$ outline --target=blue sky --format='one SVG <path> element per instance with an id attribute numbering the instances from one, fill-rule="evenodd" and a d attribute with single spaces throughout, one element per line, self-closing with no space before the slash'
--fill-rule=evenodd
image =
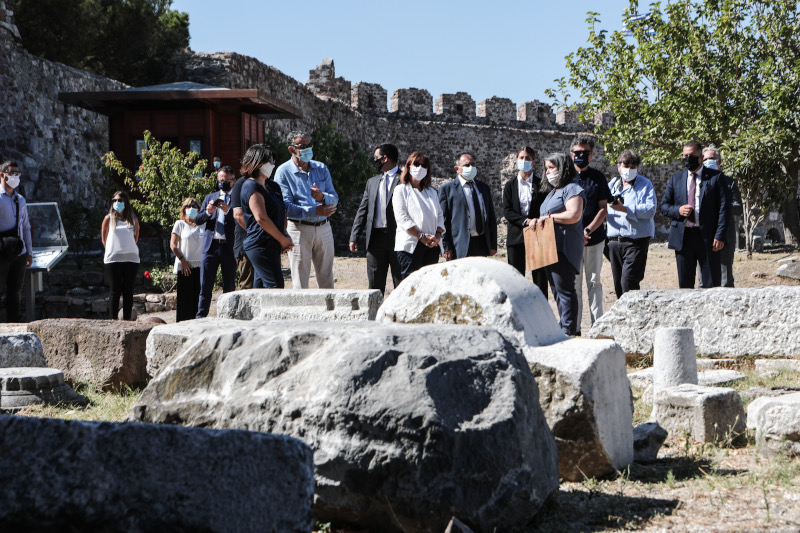
<path id="1" fill-rule="evenodd" d="M 447 2 L 408 0 L 404 2 L 329 1 L 271 2 L 247 0 L 175 0 L 171 8 L 190 13 L 191 49 L 202 52 L 230 51 L 252 56 L 303 82 L 308 79 L 308 72 L 327 56 L 334 59 L 337 74 L 352 82 L 362 81 L 381 84 L 391 94 L 395 89 L 413 87 L 427 89 L 435 99 L 439 94 L 466 91 L 478 102 L 491 96 L 508 97 L 516 104 L 535 99 L 550 103 L 544 90 L 555 86 L 553 80 L 567 75 L 564 56 L 586 43 L 588 32 L 585 20 L 587 11 L 600 12 L 602 28 L 613 30 L 622 29 L 622 14 L 629 0 L 515 1 L 475 1 Z"/>

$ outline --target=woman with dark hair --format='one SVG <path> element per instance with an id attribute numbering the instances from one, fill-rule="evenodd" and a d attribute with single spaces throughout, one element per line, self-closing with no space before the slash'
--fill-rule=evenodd
<path id="1" fill-rule="evenodd" d="M 275 168 L 274 157 L 270 149 L 265 144 L 256 144 L 249 148 L 242 160 L 241 174 L 248 179 L 241 187 L 241 207 L 247 233 L 243 243 L 244 251 L 253 266 L 254 274 L 253 288 L 284 288 L 284 280 L 281 268 L 281 254 L 292 249 L 294 245 L 290 237 L 285 234 L 286 222 L 286 212 L 280 187 L 270 178 Z"/>
<path id="2" fill-rule="evenodd" d="M 392 201 L 397 227 L 395 238 L 395 249 L 401 268 L 401 276 L 403 280 L 413 272 L 423 267 L 438 262 L 440 251 L 439 244 L 444 233 L 444 219 L 437 191 L 431 186 L 430 163 L 429 159 L 423 152 L 415 151 L 408 158 L 402 169 L 400 184 L 395 187 Z"/>
<path id="3" fill-rule="evenodd" d="M 201 285 L 200 269 L 202 257 L 202 249 L 204 230 L 204 225 L 197 225 L 195 219 L 198 213 L 200 203 L 194 198 L 188 198 L 183 201 L 179 217 L 172 230 L 170 241 L 170 247 L 176 258 L 173 271 L 177 276 L 176 301 L 176 322 L 194 319 L 197 314 Z"/>
<path id="4" fill-rule="evenodd" d="M 139 223 L 131 205 L 128 194 L 122 191 L 118 191 L 113 194 L 109 213 L 104 217 L 101 228 L 101 238 L 105 248 L 104 265 L 106 279 L 110 286 L 109 311 L 111 320 L 118 319 L 120 294 L 123 301 L 123 320 L 130 320 L 132 312 L 134 283 L 140 260 L 138 247 Z"/>
<path id="5" fill-rule="evenodd" d="M 580 322 L 577 315 L 578 301 L 575 285 L 575 278 L 582 265 L 584 243 L 582 217 L 584 201 L 582 188 L 574 182 L 576 175 L 573 163 L 565 153 L 552 153 L 545 158 L 545 180 L 543 180 L 540 189 L 546 196 L 542 202 L 538 219 L 531 220 L 530 224 L 535 229 L 547 223 L 553 223 L 558 257 L 558 261 L 546 268 L 548 279 L 558 307 L 562 332 L 575 337 Z"/>
<path id="6" fill-rule="evenodd" d="M 538 218 L 539 210 L 545 195 L 539 191 L 541 179 L 535 175 L 536 154 L 534 149 L 529 146 L 523 146 L 518 149 L 514 166 L 518 172 L 517 177 L 506 182 L 503 192 L 503 200 L 504 216 L 508 222 L 507 241 L 508 263 L 515 267 L 523 276 L 525 275 L 526 257 L 523 230 L 534 219 Z M 541 291 L 546 299 L 548 294 L 548 284 L 546 272 L 544 268 L 531 271 L 533 281 Z"/>

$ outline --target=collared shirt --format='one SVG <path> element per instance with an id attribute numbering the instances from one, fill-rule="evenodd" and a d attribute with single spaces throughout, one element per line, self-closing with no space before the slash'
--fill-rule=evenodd
<path id="1" fill-rule="evenodd" d="M 309 172 L 304 172 L 291 159 L 278 168 L 275 175 L 275 181 L 280 185 L 287 213 L 288 219 L 302 220 L 312 222 L 323 222 L 327 217 L 316 215 L 316 207 L 322 203 L 316 201 L 311 194 L 311 187 L 315 184 L 322 192 L 325 205 L 338 205 L 338 196 L 334 189 L 329 170 L 325 164 L 313 160 L 309 162 Z"/>
<path id="2" fill-rule="evenodd" d="M 533 174 L 526 178 L 522 172 L 518 172 L 518 188 L 520 207 L 521 213 L 528 218 L 532 199 L 532 180 Z"/>
<path id="3" fill-rule="evenodd" d="M 481 216 L 484 221 L 486 221 L 485 208 L 482 196 L 478 190 L 474 181 L 465 180 L 461 175 L 457 175 L 467 202 L 470 220 L 470 236 L 474 237 L 479 236 L 476 225 L 476 211 L 473 201 L 472 190 L 473 187 L 478 198 Z"/>
<path id="4" fill-rule="evenodd" d="M 632 184 L 626 185 L 620 177 L 613 179 L 610 188 L 612 196 L 623 195 L 625 212 L 608 207 L 608 237 L 626 237 L 635 239 L 647 237 L 653 238 L 655 234 L 654 218 L 657 206 L 655 190 L 650 180 L 642 175 L 637 175 Z"/>
<path id="5" fill-rule="evenodd" d="M 691 220 L 695 225 L 699 225 L 700 199 L 700 193 L 702 180 L 701 179 L 701 174 L 704 167 L 702 165 L 699 170 L 694 173 L 695 185 L 695 195 L 693 216 Z M 687 196 L 692 179 L 692 173 L 690 170 L 687 174 Z"/>
<path id="6" fill-rule="evenodd" d="M 17 223 L 17 206 L 14 197 L 17 196 L 19 207 L 19 223 L 17 227 L 18 236 L 23 240 L 24 248 L 20 255 L 32 255 L 32 251 L 31 228 L 25 199 L 15 191 L 12 195 L 8 194 L 4 187 L 0 187 L 0 231 L 7 231 L 13 229 Z"/>
<path id="7" fill-rule="evenodd" d="M 418 243 L 418 239 L 407 232 L 410 228 L 416 227 L 424 233 L 431 235 L 435 234 L 438 228 L 444 229 L 444 221 L 443 214 L 436 189 L 430 186 L 421 191 L 413 187 L 410 183 L 397 185 L 393 194 L 393 209 L 397 224 L 395 239 L 395 251 L 405 251 L 409 253 L 413 253 Z"/>
<path id="8" fill-rule="evenodd" d="M 386 210 L 390 199 L 388 191 L 394 178 L 398 171 L 398 166 L 394 166 L 391 170 L 385 172 L 379 184 L 377 199 L 378 205 L 378 209 L 374 217 L 373 226 L 376 228 L 386 228 L 387 222 Z"/>

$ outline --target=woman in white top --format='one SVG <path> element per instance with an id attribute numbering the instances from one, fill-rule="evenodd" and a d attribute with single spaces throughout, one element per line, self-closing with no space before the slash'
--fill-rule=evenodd
<path id="1" fill-rule="evenodd" d="M 129 197 L 125 192 L 118 191 L 113 194 L 109 213 L 103 220 L 101 230 L 101 237 L 105 250 L 104 263 L 106 279 L 110 286 L 109 309 L 111 319 L 117 319 L 119 311 L 119 300 L 121 294 L 123 301 L 123 320 L 130 320 L 133 306 L 133 290 L 139 263 L 139 250 L 137 245 L 139 234 L 139 223 L 131 205 Z"/>
<path id="2" fill-rule="evenodd" d="M 438 262 L 440 251 L 439 245 L 444 231 L 444 219 L 437 192 L 431 185 L 430 166 L 429 158 L 423 153 L 418 151 L 411 154 L 403 167 L 399 185 L 395 187 L 392 199 L 397 226 L 394 249 L 401 267 L 401 276 L 403 280 L 413 272 L 423 267 Z"/>
<path id="3" fill-rule="evenodd" d="M 176 315 L 176 322 L 193 319 L 197 314 L 201 283 L 200 270 L 204 229 L 202 225 L 198 226 L 195 221 L 198 213 L 199 203 L 195 198 L 186 198 L 182 204 L 179 219 L 173 227 L 170 242 L 170 247 L 176 258 L 173 272 L 177 274 Z"/>

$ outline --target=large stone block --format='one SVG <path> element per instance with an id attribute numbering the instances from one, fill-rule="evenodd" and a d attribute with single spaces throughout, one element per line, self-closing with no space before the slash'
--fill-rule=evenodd
<path id="1" fill-rule="evenodd" d="M 772 455 L 778 453 L 783 453 L 793 456 L 800 456 L 800 392 L 776 397 L 761 397 L 756 399 L 748 406 L 747 427 L 756 430 L 756 441 L 759 451 L 766 455 Z"/>
<path id="2" fill-rule="evenodd" d="M 43 351 L 42 343 L 37 335 L 33 333 L 23 332 L 17 333 L 4 333 L 0 334 L 0 368 L 17 367 L 43 367 L 47 366 Z"/>
<path id="3" fill-rule="evenodd" d="M 734 389 L 718 387 L 709 387 L 687 384 L 671 387 L 656 392 L 654 399 L 654 408 L 652 418 L 675 438 L 680 438 L 685 435 L 695 442 L 711 442 L 728 438 L 730 435 L 744 432 L 746 422 L 742 401 L 739 395 Z"/>
<path id="4" fill-rule="evenodd" d="M 611 341 L 595 341 L 583 339 L 572 339 L 550 346 L 524 348 L 524 353 L 539 386 L 539 399 L 558 446 L 559 472 L 562 479 L 579 482 L 587 477 L 603 476 L 625 467 L 633 461 L 633 440 L 632 427 L 633 405 L 626 374 L 625 356 L 619 346 Z"/>
<path id="5" fill-rule="evenodd" d="M 308 532 L 312 527 L 313 466 L 311 448 L 294 438 L 254 432 L 129 424 L 74 422 L 43 418 L 0 416 L 0 530 L 7 531 L 265 531 Z"/>
<path id="6" fill-rule="evenodd" d="M 41 340 L 46 361 L 46 366 L 62 370 L 67 381 L 86 381 L 103 384 L 109 388 L 116 388 L 123 385 L 140 386 L 146 383 L 147 379 L 145 348 L 146 339 L 154 324 L 138 322 L 78 319 L 47 319 L 29 323 L 29 330 L 37 334 Z"/>
<path id="7" fill-rule="evenodd" d="M 486 258 L 465 258 L 454 261 L 432 265 L 419 270 L 403 281 L 386 299 L 378 311 L 377 322 L 461 324 L 491 326 L 522 345 L 543 346 L 566 340 L 546 299 L 535 285 L 526 280 L 516 269 L 503 262 Z"/>
<path id="8" fill-rule="evenodd" d="M 755 371 L 760 374 L 762 373 L 776 371 L 783 371 L 800 372 L 800 359 L 776 359 L 772 360 L 766 359 L 757 359 L 755 362 Z"/>
<path id="9" fill-rule="evenodd" d="M 274 290 L 253 289 L 226 293 L 219 296 L 217 302 L 217 317 L 245 320 L 257 319 L 274 320 L 296 320 L 349 322 L 368 320 L 375 320 L 376 314 L 383 298 L 379 290 L 306 289 L 302 290 Z"/>
<path id="10" fill-rule="evenodd" d="M 654 330 L 663 327 L 689 327 L 693 329 L 698 357 L 800 357 L 800 314 L 796 313 L 800 305 L 800 287 L 772 286 L 761 288 L 718 288 L 699 291 L 681 290 L 651 290 L 631 291 L 623 295 L 593 326 L 589 335 L 596 338 L 611 338 L 620 344 L 627 356 L 638 357 L 652 353 Z"/>
<path id="11" fill-rule="evenodd" d="M 131 420 L 282 433 L 301 438 L 313 448 L 316 473 L 316 519 L 351 522 L 382 531 L 443 531 L 452 515 L 483 531 L 504 530 L 527 523 L 558 484 L 556 446 L 539 404 L 537 385 L 519 348 L 494 329 L 458 326 L 274 321 L 242 321 L 233 326 L 209 324 L 207 333 L 193 334 L 178 354 L 167 361 L 132 410 Z"/>

